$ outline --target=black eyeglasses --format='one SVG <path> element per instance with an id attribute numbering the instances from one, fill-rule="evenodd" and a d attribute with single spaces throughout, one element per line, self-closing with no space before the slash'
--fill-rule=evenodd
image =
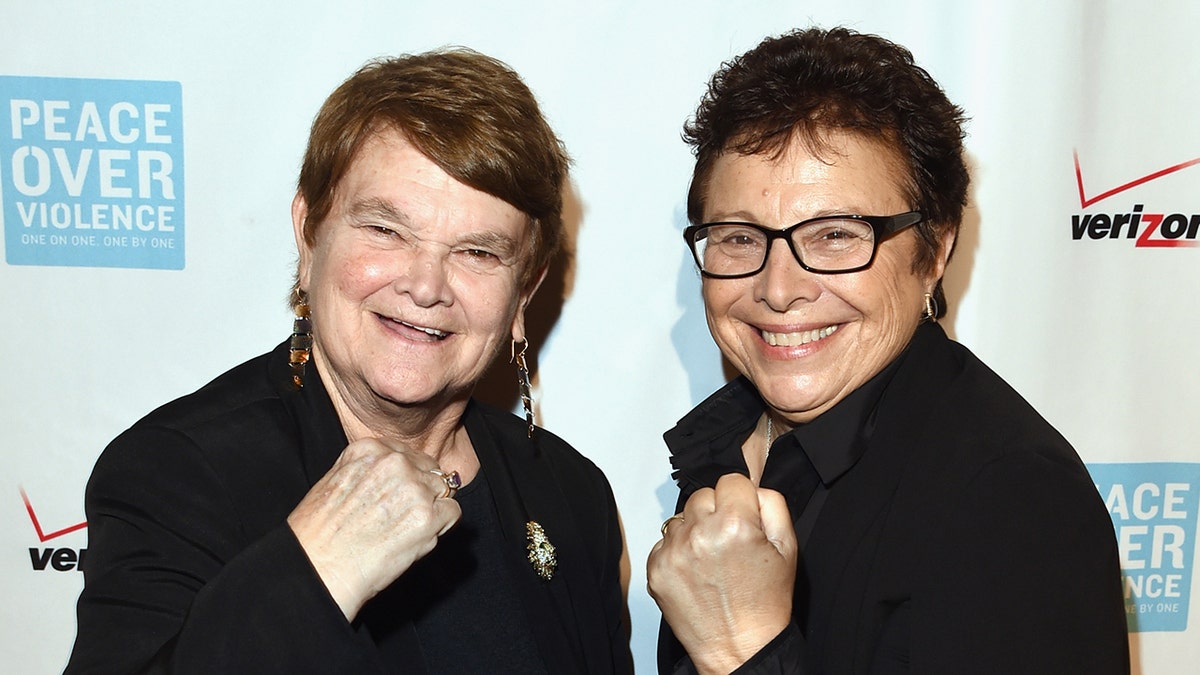
<path id="1" fill-rule="evenodd" d="M 684 229 L 684 237 L 702 274 L 712 278 L 741 278 L 755 275 L 764 268 L 774 239 L 786 240 L 797 262 L 806 270 L 816 273 L 845 273 L 863 270 L 871 265 L 882 240 L 922 221 L 923 217 L 917 210 L 891 216 L 832 215 L 809 219 L 780 230 L 743 222 L 717 222 L 692 225 Z"/>

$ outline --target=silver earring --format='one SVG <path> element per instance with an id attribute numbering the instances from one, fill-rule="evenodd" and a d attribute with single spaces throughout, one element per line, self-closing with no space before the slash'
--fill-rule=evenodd
<path id="1" fill-rule="evenodd" d="M 936 301 L 931 293 L 924 293 L 924 307 L 920 318 L 924 321 L 930 321 L 937 322 L 938 306 Z"/>
<path id="2" fill-rule="evenodd" d="M 511 361 L 516 363 L 519 391 L 525 413 L 528 428 L 527 435 L 532 438 L 534 431 L 534 416 L 532 404 L 531 385 L 525 354 L 529 344 L 527 339 L 522 339 L 520 351 L 517 351 L 518 340 L 513 339 L 511 345 Z"/>

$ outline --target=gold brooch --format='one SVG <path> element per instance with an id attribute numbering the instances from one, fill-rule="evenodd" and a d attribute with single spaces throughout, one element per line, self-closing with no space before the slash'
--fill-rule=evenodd
<path id="1" fill-rule="evenodd" d="M 557 565 L 556 550 L 547 537 L 541 525 L 535 521 L 530 520 L 526 524 L 528 544 L 527 543 L 528 558 L 538 576 L 548 581 L 552 579 Z"/>

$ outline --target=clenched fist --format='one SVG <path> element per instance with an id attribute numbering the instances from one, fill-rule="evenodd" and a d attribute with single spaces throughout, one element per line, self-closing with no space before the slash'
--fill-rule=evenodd
<path id="1" fill-rule="evenodd" d="M 681 515 L 664 526 L 664 538 L 652 548 L 647 563 L 648 590 L 700 673 L 728 673 L 746 661 L 779 634 L 790 623 L 797 558 L 797 546 L 792 520 L 784 498 L 776 491 L 756 487 L 746 476 L 730 473 L 720 478 L 714 489 L 704 488 L 690 496 Z"/>
<path id="2" fill-rule="evenodd" d="M 417 560 L 431 552 L 439 540 L 462 516 L 457 501 L 442 497 L 447 486 L 441 477 L 431 471 L 439 468 L 432 458 L 381 439 L 363 439 L 349 444 L 326 475 L 316 483 L 286 519 L 320 577 L 348 620 L 353 620 L 364 604 L 400 576 Z"/>

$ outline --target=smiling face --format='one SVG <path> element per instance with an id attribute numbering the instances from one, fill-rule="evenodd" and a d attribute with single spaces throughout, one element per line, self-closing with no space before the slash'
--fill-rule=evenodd
<path id="1" fill-rule="evenodd" d="M 810 421 L 826 411 L 888 365 L 904 349 L 919 323 L 924 293 L 931 292 L 944 269 L 948 246 L 944 244 L 932 271 L 920 277 L 912 271 L 917 237 L 911 228 L 881 242 L 873 266 L 856 273 L 818 274 L 803 270 L 782 240 L 774 241 L 765 268 L 755 276 L 739 279 L 703 279 L 703 292 L 709 329 L 725 357 L 753 382 L 770 407 L 795 424 Z M 809 218 L 832 214 L 893 215 L 913 210 L 902 189 L 903 179 L 895 153 L 882 143 L 834 130 L 826 136 L 830 150 L 824 159 L 814 156 L 802 143 L 792 142 L 778 160 L 762 155 L 723 154 L 714 163 L 704 201 L 704 221 L 745 221 L 780 229 Z"/>
<path id="2" fill-rule="evenodd" d="M 529 260 L 529 219 L 509 203 L 455 181 L 393 129 L 376 132 L 363 146 L 336 191 L 334 203 L 310 248 L 301 233 L 308 209 L 299 195 L 293 205 L 293 219 L 300 256 L 299 286 L 307 292 L 313 320 L 313 356 L 338 408 L 369 427 L 372 417 L 394 413 L 397 407 L 417 406 L 434 414 L 453 402 L 464 402 L 496 354 L 513 338 L 524 338 L 523 311 L 534 289 L 521 287 L 522 273 Z"/>

